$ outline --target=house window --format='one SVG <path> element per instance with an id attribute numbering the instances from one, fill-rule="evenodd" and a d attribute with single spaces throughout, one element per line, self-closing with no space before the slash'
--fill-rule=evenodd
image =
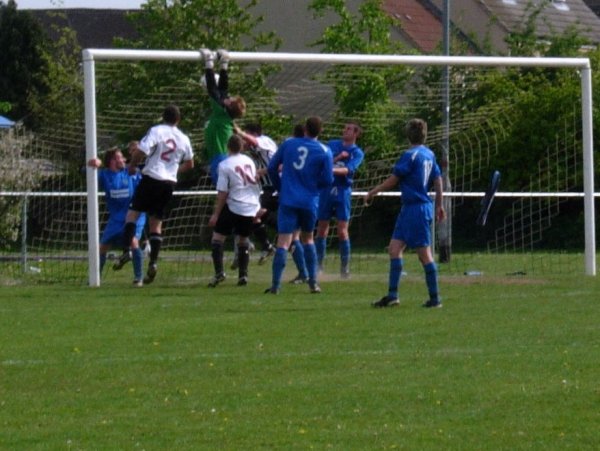
<path id="1" fill-rule="evenodd" d="M 562 11 L 570 11 L 570 8 L 567 3 L 567 0 L 552 0 L 552 4 L 557 10 Z"/>

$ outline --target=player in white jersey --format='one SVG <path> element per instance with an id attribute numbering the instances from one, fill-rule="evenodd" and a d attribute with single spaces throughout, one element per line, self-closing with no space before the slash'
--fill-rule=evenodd
<path id="1" fill-rule="evenodd" d="M 151 248 L 149 265 L 144 283 L 151 283 L 155 278 L 157 271 L 157 263 L 162 241 L 162 223 L 165 213 L 165 209 L 172 196 L 178 173 L 192 169 L 194 165 L 192 148 L 189 137 L 184 134 L 178 127 L 181 117 L 179 108 L 175 105 L 170 105 L 165 108 L 162 116 L 163 122 L 152 127 L 140 142 L 131 142 L 129 146 L 131 157 L 130 168 L 134 168 L 145 159 L 145 165 L 142 171 L 142 179 L 134 194 L 126 219 L 124 243 L 124 251 L 113 269 L 120 269 L 131 257 L 131 245 L 135 232 L 135 223 L 138 217 L 142 212 L 146 212 L 149 217 L 149 239 Z"/>
<path id="2" fill-rule="evenodd" d="M 263 134 L 262 127 L 259 123 L 255 123 L 251 122 L 244 125 L 244 130 L 234 125 L 235 133 L 239 135 L 245 142 L 245 153 L 251 157 L 256 165 L 259 176 L 259 182 L 262 190 L 261 199 L 261 209 L 255 221 L 253 230 L 253 234 L 261 248 L 261 253 L 257 264 L 263 265 L 269 257 L 275 253 L 275 246 L 269 241 L 267 226 L 270 226 L 276 229 L 277 221 L 278 197 L 274 189 L 273 184 L 267 172 L 268 163 L 277 150 L 278 146 L 269 136 Z"/>
<path id="3" fill-rule="evenodd" d="M 254 219 L 260 208 L 260 187 L 257 180 L 256 167 L 252 159 L 246 155 L 242 154 L 243 144 L 242 138 L 237 135 L 232 135 L 227 143 L 228 151 L 228 158 L 220 162 L 218 166 L 217 197 L 213 213 L 209 220 L 209 226 L 214 228 L 211 241 L 213 263 L 215 275 L 208 286 L 215 287 L 226 278 L 223 268 L 223 247 L 226 237 L 232 234 L 239 236 L 238 249 L 239 270 L 238 277 L 238 286 L 247 285 L 248 279 L 248 265 L 249 261 L 248 238 L 252 228 Z"/>

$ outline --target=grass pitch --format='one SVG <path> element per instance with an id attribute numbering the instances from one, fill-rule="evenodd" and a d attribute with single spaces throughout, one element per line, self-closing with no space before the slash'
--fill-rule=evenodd
<path id="1" fill-rule="evenodd" d="M 158 277 L 154 285 L 139 289 L 129 288 L 129 279 L 114 278 L 100 288 L 55 285 L 1 288 L 0 309 L 0 449 L 122 449 L 169 450 L 228 449 L 598 449 L 600 416 L 600 279 L 582 276 L 542 278 L 440 276 L 444 308 L 429 311 L 419 306 L 427 297 L 422 275 L 413 270 L 402 282 L 400 307 L 375 310 L 368 305 L 386 293 L 387 272 L 341 282 L 334 276 L 324 277 L 322 295 L 309 295 L 307 287 L 286 285 L 278 296 L 262 294 L 269 283 L 269 266 L 251 268 L 251 285 L 238 288 L 232 279 L 212 290 L 204 282 L 172 287 Z"/>

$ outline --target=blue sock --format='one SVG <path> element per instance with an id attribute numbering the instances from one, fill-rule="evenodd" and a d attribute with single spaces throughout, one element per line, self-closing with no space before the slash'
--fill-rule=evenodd
<path id="1" fill-rule="evenodd" d="M 318 271 L 317 258 L 317 254 L 316 247 L 314 243 L 310 244 L 304 244 L 304 251 L 306 266 L 308 274 L 308 279 L 310 283 L 316 282 L 316 278 Z"/>
<path id="2" fill-rule="evenodd" d="M 138 247 L 138 248 L 132 250 L 132 262 L 134 273 L 134 280 L 142 280 L 143 278 L 142 274 L 143 270 L 143 253 L 142 249 Z"/>
<path id="3" fill-rule="evenodd" d="M 346 269 L 349 265 L 350 257 L 350 240 L 348 239 L 349 240 L 344 240 L 339 242 L 340 257 L 341 261 L 341 267 Z"/>
<path id="4" fill-rule="evenodd" d="M 319 267 L 323 267 L 322 266 L 326 251 L 326 238 L 324 237 L 316 237 L 314 245 L 316 249 L 316 256 L 318 264 Z"/>
<path id="5" fill-rule="evenodd" d="M 434 261 L 430 263 L 423 266 L 425 272 L 425 276 L 427 287 L 429 294 L 429 299 L 435 302 L 439 301 L 438 292 L 438 284 L 437 267 Z"/>
<path id="6" fill-rule="evenodd" d="M 293 260 L 298 270 L 298 272 L 301 277 L 306 279 L 308 276 L 305 260 L 303 246 L 299 240 L 295 240 L 293 243 L 294 251 L 293 249 L 292 256 Z"/>
<path id="7" fill-rule="evenodd" d="M 272 266 L 272 288 L 276 289 L 280 289 L 281 285 L 281 281 L 282 275 L 286 265 L 287 255 L 287 249 L 278 247 L 274 255 Z"/>
<path id="8" fill-rule="evenodd" d="M 100 254 L 99 259 L 99 273 L 101 274 L 105 265 L 107 259 L 107 255 L 105 254 Z"/>
<path id="9" fill-rule="evenodd" d="M 388 296 L 395 298 L 398 298 L 398 291 L 403 264 L 403 258 L 392 258 L 390 260 L 389 283 L 388 292 Z"/>

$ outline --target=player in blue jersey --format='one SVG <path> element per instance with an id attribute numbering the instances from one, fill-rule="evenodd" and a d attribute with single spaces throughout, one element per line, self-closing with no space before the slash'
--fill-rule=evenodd
<path id="1" fill-rule="evenodd" d="M 319 191 L 328 187 L 333 183 L 333 163 L 330 149 L 317 140 L 322 130 L 322 120 L 318 117 L 309 117 L 305 124 L 305 136 L 300 138 L 290 138 L 283 142 L 269 163 L 268 170 L 269 175 L 279 193 L 278 228 L 277 248 L 273 259 L 272 272 L 272 286 L 265 292 L 276 293 L 281 289 L 281 278 L 286 264 L 288 249 L 292 241 L 293 232 L 299 228 L 308 274 L 310 291 L 317 294 L 321 291 L 317 281 L 317 263 L 313 232 L 316 221 Z"/>
<path id="2" fill-rule="evenodd" d="M 124 238 L 124 233 L 126 214 L 135 189 L 141 179 L 141 173 L 129 174 L 123 154 L 117 147 L 107 150 L 102 161 L 96 158 L 88 161 L 88 166 L 98 168 L 105 167 L 98 171 L 99 188 L 105 192 L 105 201 L 108 212 L 108 220 L 100 238 L 100 245 L 99 249 L 100 257 L 99 263 L 101 273 L 105 265 L 108 251 L 112 246 L 121 246 Z M 147 218 L 143 213 L 136 222 L 135 235 L 132 244 L 132 256 L 134 277 L 133 285 L 138 287 L 143 285 L 142 269 L 143 265 L 143 253 L 139 246 L 139 241 Z"/>
<path id="3" fill-rule="evenodd" d="M 326 240 L 329 232 L 330 220 L 334 216 L 337 221 L 337 233 L 339 244 L 340 260 L 341 264 L 340 269 L 341 277 L 345 279 L 350 276 L 350 240 L 348 228 L 350 219 L 352 186 L 354 175 L 364 158 L 364 152 L 356 143 L 362 131 L 358 123 L 350 121 L 345 124 L 341 139 L 334 139 L 327 143 L 332 152 L 334 166 L 333 170 L 334 180 L 332 187 L 320 193 L 318 215 L 317 236 L 315 242 L 317 253 L 319 269 L 322 269 L 326 250 Z"/>
<path id="4" fill-rule="evenodd" d="M 427 123 L 421 119 L 411 119 L 405 129 L 410 146 L 401 156 L 393 168 L 392 173 L 386 180 L 369 191 L 365 198 L 365 204 L 369 206 L 376 193 L 393 189 L 399 185 L 402 193 L 402 204 L 389 245 L 390 264 L 388 293 L 378 301 L 371 303 L 375 307 L 391 307 L 399 304 L 398 291 L 403 264 L 403 253 L 406 248 L 414 248 L 424 269 L 429 298 L 422 306 L 429 308 L 442 306 L 438 291 L 438 274 L 431 250 L 431 226 L 434 212 L 432 200 L 429 196 L 429 189 L 433 186 L 435 193 L 435 216 L 438 221 L 443 221 L 446 217 L 442 202 L 443 194 L 441 172 L 432 151 L 424 145 L 427 134 Z"/>

